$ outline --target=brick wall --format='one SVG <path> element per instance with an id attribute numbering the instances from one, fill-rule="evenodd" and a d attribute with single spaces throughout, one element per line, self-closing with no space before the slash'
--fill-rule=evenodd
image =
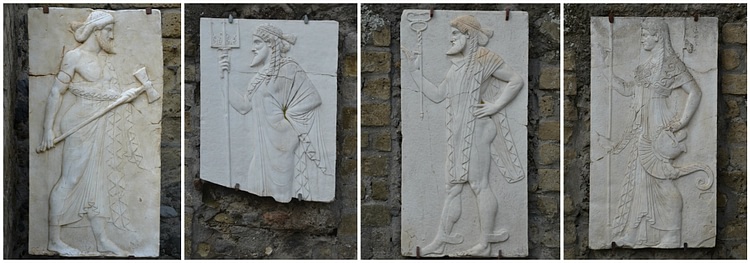
<path id="1" fill-rule="evenodd" d="M 361 156 L 361 180 L 362 258 L 400 258 L 401 205 L 401 156 L 400 45 L 400 17 L 404 9 L 473 10 L 503 10 L 508 6 L 514 11 L 525 11 L 529 13 L 529 101 L 528 130 L 529 258 L 559 258 L 560 243 L 559 222 L 559 181 L 560 167 L 559 116 L 560 79 L 559 24 L 560 20 L 559 5 L 392 5 L 362 4 L 362 43 Z"/>
<path id="2" fill-rule="evenodd" d="M 4 7 L 5 44 L 4 49 L 4 134 L 5 138 L 4 175 L 4 258 L 27 258 L 28 230 L 28 191 L 29 187 L 28 174 L 29 133 L 28 127 L 28 27 L 26 15 L 28 8 L 41 7 L 41 5 L 6 5 Z M 181 179 L 180 168 L 180 73 L 181 69 L 180 48 L 181 27 L 180 4 L 99 4 L 81 5 L 61 4 L 54 7 L 106 9 L 111 10 L 152 8 L 162 10 L 162 42 L 164 53 L 164 76 L 161 159 L 162 160 L 161 183 L 160 258 L 180 258 L 180 202 L 181 196 L 180 183 Z"/>
<path id="3" fill-rule="evenodd" d="M 746 125 L 747 121 L 746 86 L 746 4 L 727 4 L 723 5 L 565 5 L 564 107 L 564 148 L 565 181 L 564 220 L 564 258 L 746 258 L 747 247 L 746 243 L 747 193 L 746 185 L 747 163 L 747 152 Z M 691 16 L 695 13 L 708 17 L 719 17 L 719 68 L 718 121 L 717 226 L 716 247 L 711 249 L 664 250 L 660 249 L 631 249 L 588 250 L 589 191 L 590 91 L 589 87 L 590 63 L 590 16 L 608 16 L 611 10 L 615 16 L 659 16 L 670 17 Z"/>
<path id="4" fill-rule="evenodd" d="M 185 258 L 356 258 L 357 240 L 357 201 L 356 136 L 357 129 L 356 100 L 357 21 L 355 4 L 333 5 L 298 5 L 277 4 L 273 5 L 186 5 L 185 52 L 185 185 L 185 234 Z M 336 192 L 335 200 L 330 203 L 292 201 L 288 204 L 278 203 L 269 197 L 262 197 L 209 183 L 199 181 L 200 144 L 200 73 L 199 21 L 201 17 L 226 18 L 231 14 L 236 18 L 259 19 L 279 19 L 298 20 L 307 14 L 310 20 L 337 20 L 339 24 L 339 54 L 337 78 L 338 92 Z"/>

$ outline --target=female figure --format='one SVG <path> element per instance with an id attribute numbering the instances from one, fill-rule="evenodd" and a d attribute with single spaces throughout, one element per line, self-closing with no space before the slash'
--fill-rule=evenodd
<path id="1" fill-rule="evenodd" d="M 650 53 L 648 60 L 636 68 L 634 82 L 627 82 L 615 76 L 612 87 L 620 94 L 632 98 L 633 109 L 641 109 L 632 112 L 633 125 L 623 134 L 622 140 L 613 145 L 611 153 L 617 154 L 632 142 L 637 142 L 630 146 L 627 169 L 619 198 L 618 210 L 613 223 L 613 240 L 618 246 L 672 248 L 681 247 L 682 205 L 682 197 L 674 182 L 677 178 L 693 172 L 672 165 L 672 161 L 686 150 L 684 143 L 687 133 L 684 129 L 691 119 L 699 106 L 701 95 L 700 89 L 685 65 L 675 53 L 671 44 L 668 25 L 660 20 L 647 20 L 642 23 L 641 40 L 642 49 Z M 686 92 L 688 96 L 684 105 L 673 102 L 672 92 L 679 88 Z"/>

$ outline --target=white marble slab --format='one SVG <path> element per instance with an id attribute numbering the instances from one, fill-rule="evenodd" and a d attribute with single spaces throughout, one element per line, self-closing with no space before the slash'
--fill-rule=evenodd
<path id="1" fill-rule="evenodd" d="M 225 18 L 201 18 L 201 178 L 220 185 L 245 191 L 261 196 L 270 196 L 279 202 L 289 202 L 293 198 L 308 201 L 331 202 L 335 195 L 336 130 L 338 43 L 338 23 L 334 21 L 309 21 L 308 25 L 302 21 L 233 19 L 232 24 Z M 223 69 L 219 62 L 223 53 L 228 57 L 227 70 Z M 269 77 L 264 80 L 262 72 Z"/>
<path id="2" fill-rule="evenodd" d="M 153 10 L 149 16 L 142 10 L 113 11 L 84 9 L 49 8 L 49 14 L 44 14 L 41 8 L 32 8 L 28 10 L 29 30 L 29 106 L 30 156 L 29 253 L 35 255 L 145 257 L 157 257 L 159 253 L 160 170 L 160 154 L 163 69 L 160 10 Z M 64 136 L 68 131 L 73 131 L 48 150 L 52 138 Z M 113 43 L 113 54 L 104 51 L 108 43 Z M 42 138 L 49 138 L 46 148 Z M 62 105 L 56 110 L 55 104 Z M 88 118 L 91 122 L 83 125 Z M 59 99 L 53 94 L 61 94 Z"/>
<path id="3" fill-rule="evenodd" d="M 528 17 L 526 12 L 510 11 L 510 19 L 505 21 L 505 12 L 453 11 L 436 10 L 430 19 L 429 10 L 404 10 L 401 21 L 401 62 L 403 155 L 402 182 L 401 252 L 405 256 L 437 257 L 446 255 L 457 257 L 497 257 L 499 252 L 504 257 L 523 257 L 528 255 L 527 171 Z M 488 117 L 475 118 L 471 113 L 481 101 L 486 107 Z M 489 110 L 490 106 L 503 100 L 508 103 L 499 110 Z M 461 31 L 454 32 L 450 22 L 456 18 Z M 445 93 L 432 92 L 444 82 Z M 477 51 L 471 52 L 472 48 L 460 49 L 465 41 L 468 47 L 475 46 Z M 461 38 L 466 31 L 471 37 Z M 482 48 L 472 43 L 487 44 Z M 419 89 L 423 86 L 427 97 Z M 481 27 L 483 34 L 476 33 Z M 466 73 L 468 67 L 473 73 Z M 467 74 L 474 75 L 464 79 Z"/>
<path id="4" fill-rule="evenodd" d="M 640 248 L 714 247 L 716 232 L 716 198 L 717 48 L 717 18 L 701 17 L 697 22 L 692 18 L 666 18 L 616 17 L 611 25 L 607 17 L 592 17 L 591 23 L 591 153 L 589 247 L 595 249 L 610 249 L 614 241 L 617 247 Z"/>

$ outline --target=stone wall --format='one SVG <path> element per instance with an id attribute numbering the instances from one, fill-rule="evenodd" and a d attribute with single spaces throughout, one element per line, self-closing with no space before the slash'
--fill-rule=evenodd
<path id="1" fill-rule="evenodd" d="M 560 6 L 555 4 L 547 5 L 389 5 L 362 4 L 362 45 L 361 71 L 362 75 L 361 124 L 361 180 L 362 258 L 400 258 L 401 205 L 401 151 L 400 50 L 400 17 L 404 9 L 469 10 L 503 10 L 507 7 L 514 11 L 525 11 L 529 13 L 529 49 L 528 138 L 529 258 L 560 258 L 559 192 L 560 158 L 559 114 L 560 80 L 560 54 L 559 50 Z"/>
<path id="2" fill-rule="evenodd" d="M 357 132 L 356 97 L 357 21 L 355 4 L 333 5 L 297 5 L 277 4 L 273 5 L 186 5 L 185 50 L 185 177 L 186 184 L 185 217 L 185 258 L 356 258 L 357 240 L 357 197 L 356 140 Z M 339 22 L 339 51 L 337 79 L 338 91 L 336 193 L 335 200 L 330 203 L 292 201 L 286 204 L 275 202 L 271 197 L 261 197 L 199 180 L 200 146 L 200 21 L 200 17 L 215 18 L 226 18 L 231 14 L 234 18 L 255 19 L 279 19 L 298 20 L 307 14 L 310 20 L 335 20 Z"/>
<path id="3" fill-rule="evenodd" d="M 564 107 L 564 163 L 565 167 L 564 232 L 564 258 L 706 258 L 746 258 L 747 246 L 747 210 L 746 206 L 747 196 L 747 152 L 746 125 L 747 121 L 746 84 L 747 61 L 746 36 L 746 4 L 710 5 L 619 5 L 565 5 Z M 590 16 L 608 16 L 611 10 L 615 16 L 651 16 L 678 17 L 691 16 L 695 13 L 707 17 L 719 17 L 719 71 L 718 117 L 717 229 L 716 248 L 667 250 L 657 249 L 628 249 L 588 250 L 589 191 L 590 95 Z"/>
<path id="4" fill-rule="evenodd" d="M 28 27 L 26 14 L 28 9 L 42 5 L 11 5 L 5 4 L 4 9 L 4 105 L 4 202 L 4 258 L 28 258 L 28 204 L 29 200 L 28 159 L 29 150 L 28 111 Z M 162 164 L 161 180 L 160 258 L 180 258 L 181 227 L 179 214 L 181 210 L 180 136 L 181 98 L 180 93 L 181 51 L 181 15 L 180 4 L 99 4 L 81 5 L 61 4 L 54 7 L 89 8 L 114 10 L 123 9 L 140 9 L 148 7 L 162 10 L 162 42 L 164 53 L 164 78 L 161 157 Z"/>

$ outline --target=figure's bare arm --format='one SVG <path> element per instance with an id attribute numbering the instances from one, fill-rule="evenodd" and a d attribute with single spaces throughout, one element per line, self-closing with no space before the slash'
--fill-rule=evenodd
<path id="1" fill-rule="evenodd" d="M 502 64 L 491 76 L 508 83 L 506 87 L 495 102 L 487 102 L 484 104 L 479 104 L 473 106 L 476 108 L 474 115 L 479 118 L 491 116 L 499 111 L 508 105 L 519 93 L 522 90 L 524 83 L 523 79 L 518 74 L 505 64 Z"/>
<path id="2" fill-rule="evenodd" d="M 252 110 L 252 106 L 250 100 L 251 98 L 248 97 L 247 94 L 244 94 L 237 88 L 230 87 L 228 87 L 229 97 L 229 102 L 232 107 L 240 113 L 244 115 L 245 114 Z"/>
<path id="3" fill-rule="evenodd" d="M 424 69 L 420 68 L 421 64 L 420 60 L 422 59 L 421 55 L 420 55 L 402 48 L 402 53 L 406 58 L 406 62 L 404 65 L 409 73 L 408 77 L 409 75 L 416 85 L 424 94 L 427 98 L 436 103 L 438 103 L 445 99 L 445 95 L 446 91 L 445 85 L 436 85 L 423 76 L 423 70 Z"/>
<path id="4" fill-rule="evenodd" d="M 53 85 L 48 96 L 44 117 L 43 128 L 43 136 L 39 147 L 37 150 L 38 152 L 45 151 L 54 147 L 54 133 L 53 129 L 56 116 L 60 108 L 62 96 L 67 90 L 72 79 L 75 73 L 76 63 L 78 60 L 78 52 L 72 51 L 65 54 L 63 58 L 60 70 L 55 78 Z"/>
<path id="5" fill-rule="evenodd" d="M 229 82 L 227 80 L 227 87 L 228 99 L 231 106 L 237 111 L 241 114 L 246 114 L 253 109 L 250 100 L 246 91 L 236 87 L 229 86 Z M 229 57 L 228 53 L 222 53 L 219 58 L 220 69 L 228 73 L 230 69 L 230 64 Z M 228 78 L 229 74 L 222 73 L 223 78 Z"/>
<path id="6" fill-rule="evenodd" d="M 688 94 L 688 96 L 685 107 L 682 114 L 677 122 L 670 125 L 670 129 L 674 131 L 679 130 L 683 128 L 688 124 L 692 117 L 696 112 L 701 100 L 702 92 L 699 87 L 695 80 L 691 80 L 680 87 Z"/>
<path id="7" fill-rule="evenodd" d="M 629 97 L 633 95 L 634 93 L 634 86 L 635 86 L 634 82 L 628 82 L 619 77 L 615 76 L 613 76 L 612 87 L 615 91 L 623 96 Z"/>

